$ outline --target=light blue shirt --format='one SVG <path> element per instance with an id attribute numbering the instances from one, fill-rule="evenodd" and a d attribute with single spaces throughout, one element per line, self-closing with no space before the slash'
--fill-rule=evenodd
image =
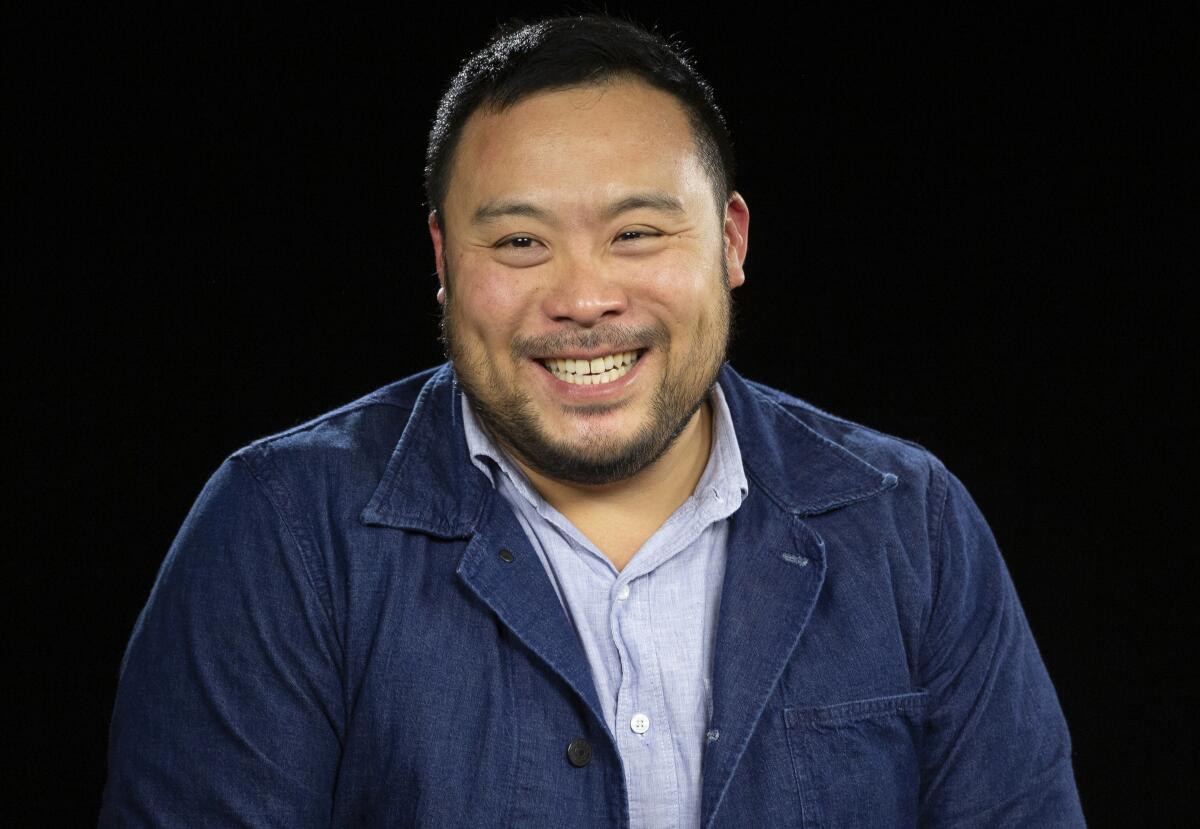
<path id="1" fill-rule="evenodd" d="M 621 571 L 567 519 L 542 498 L 516 464 L 488 437 L 463 397 L 463 417 L 469 454 L 515 513 L 547 573 L 586 653 L 607 725 L 616 739 L 623 763 L 633 829 L 699 826 L 701 801 L 701 764 L 705 742 L 720 737 L 708 728 L 712 713 L 711 679 L 715 632 L 725 568 L 729 516 L 738 509 L 748 490 L 737 440 L 723 392 L 716 385 L 709 399 L 713 417 L 713 441 L 709 460 L 694 492 L 644 544 Z"/>

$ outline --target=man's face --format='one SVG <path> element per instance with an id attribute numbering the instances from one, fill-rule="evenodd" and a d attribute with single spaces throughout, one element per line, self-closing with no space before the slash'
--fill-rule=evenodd
<path id="1" fill-rule="evenodd" d="M 444 300 L 443 329 L 449 357 L 483 424 L 527 465 L 552 478 L 581 483 L 605 483 L 630 477 L 660 457 L 702 404 L 725 357 L 730 323 L 730 289 L 742 284 L 748 211 L 736 193 L 720 218 L 714 208 L 714 186 L 702 167 L 684 110 L 672 96 L 634 80 L 539 93 L 500 113 L 478 110 L 466 123 L 455 156 L 442 220 L 429 218 Z"/>

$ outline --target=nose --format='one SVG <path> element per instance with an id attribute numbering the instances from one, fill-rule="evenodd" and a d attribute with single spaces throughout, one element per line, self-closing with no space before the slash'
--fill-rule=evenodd
<path id="1" fill-rule="evenodd" d="M 581 326 L 590 327 L 604 320 L 610 320 L 624 313 L 628 307 L 628 298 L 625 288 L 615 274 L 601 262 L 591 258 L 574 257 L 564 260 L 557 268 L 543 299 L 543 311 L 548 318 L 558 322 L 574 323 Z"/>

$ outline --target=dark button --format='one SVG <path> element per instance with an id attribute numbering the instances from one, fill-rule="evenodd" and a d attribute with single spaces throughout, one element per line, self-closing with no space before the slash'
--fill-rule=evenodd
<path id="1" fill-rule="evenodd" d="M 499 555 L 502 560 L 506 562 L 512 562 L 514 559 L 512 552 L 507 549 L 501 549 Z"/>
<path id="2" fill-rule="evenodd" d="M 567 755 L 570 763 L 576 767 L 582 767 L 587 765 L 590 761 L 592 754 L 592 750 L 588 740 L 581 738 L 576 738 L 571 741 L 567 748 Z"/>

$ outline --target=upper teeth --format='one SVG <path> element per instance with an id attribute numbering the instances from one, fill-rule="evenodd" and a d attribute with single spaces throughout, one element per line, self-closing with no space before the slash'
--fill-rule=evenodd
<path id="1" fill-rule="evenodd" d="M 637 351 L 629 351 L 593 358 L 589 360 L 568 358 L 554 358 L 542 360 L 543 364 L 559 379 L 569 383 L 590 385 L 607 383 L 617 379 L 627 373 L 638 358 Z"/>

